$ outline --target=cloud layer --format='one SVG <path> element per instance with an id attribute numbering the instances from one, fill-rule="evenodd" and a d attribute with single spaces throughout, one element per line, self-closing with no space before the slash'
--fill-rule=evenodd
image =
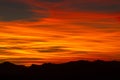
<path id="1" fill-rule="evenodd" d="M 120 60 L 119 53 L 120 55 L 120 35 L 119 37 L 120 31 L 120 14 L 119 16 L 120 8 L 120 1 L 118 0 L 86 0 L 82 1 L 78 0 L 1 0 L 0 3 L 0 57 L 1 61 L 11 61 L 15 63 L 20 64 L 30 65 L 30 64 L 34 63 L 38 64 L 40 62 L 41 64 L 45 62 L 51 62 L 58 63 L 81 59 L 94 60 L 98 59 L 109 60 Z"/>

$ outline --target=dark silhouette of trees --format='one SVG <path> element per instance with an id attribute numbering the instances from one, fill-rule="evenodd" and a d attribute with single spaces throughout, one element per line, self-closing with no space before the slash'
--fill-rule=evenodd
<path id="1" fill-rule="evenodd" d="M 66 63 L 60 64 L 58 64 L 46 63 L 42 65 L 36 65 L 34 64 L 29 67 L 26 67 L 22 65 L 16 65 L 9 62 L 5 62 L 0 64 L 0 79 L 7 80 L 119 80 L 120 78 L 120 62 L 118 61 L 100 61 L 102 60 L 93 61 L 93 62 L 81 60 L 82 61 L 74 61 Z"/>

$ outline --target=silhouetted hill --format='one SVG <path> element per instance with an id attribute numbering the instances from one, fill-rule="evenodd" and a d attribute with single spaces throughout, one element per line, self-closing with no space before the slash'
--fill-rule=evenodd
<path id="1" fill-rule="evenodd" d="M 66 63 L 60 64 L 44 63 L 46 64 L 40 65 L 36 65 L 34 64 L 29 67 L 27 67 L 20 65 L 16 65 L 9 62 L 5 62 L 0 64 L 0 79 L 6 80 L 120 80 L 120 62 L 118 61 L 103 61 L 99 60 L 92 62 L 82 60 L 80 61 L 74 61 Z"/>

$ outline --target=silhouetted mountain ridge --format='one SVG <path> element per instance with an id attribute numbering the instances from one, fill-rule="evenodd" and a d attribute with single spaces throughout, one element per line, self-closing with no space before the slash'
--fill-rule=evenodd
<path id="1" fill-rule="evenodd" d="M 66 63 L 61 64 L 45 63 L 42 65 L 38 65 L 34 64 L 29 67 L 25 67 L 24 65 L 16 65 L 12 63 L 8 62 L 1 63 L 0 66 L 0 79 L 7 80 L 5 79 L 14 80 L 105 80 L 103 79 L 112 80 L 119 80 L 120 78 L 120 61 L 104 61 L 100 60 L 92 61 L 93 62 L 89 61 L 81 60 L 79 61 L 73 61 Z"/>

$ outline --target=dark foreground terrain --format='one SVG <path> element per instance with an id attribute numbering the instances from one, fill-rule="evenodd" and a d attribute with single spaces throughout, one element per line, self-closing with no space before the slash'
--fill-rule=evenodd
<path id="1" fill-rule="evenodd" d="M 0 64 L 0 80 L 120 80 L 120 62 L 114 61 L 102 61 L 98 60 L 93 62 L 85 61 L 77 61 L 66 63 L 60 64 L 56 64 L 46 63 L 42 65 L 31 65 L 30 67 L 26 67 L 21 65 L 16 65 L 9 62 L 5 62 Z"/>

